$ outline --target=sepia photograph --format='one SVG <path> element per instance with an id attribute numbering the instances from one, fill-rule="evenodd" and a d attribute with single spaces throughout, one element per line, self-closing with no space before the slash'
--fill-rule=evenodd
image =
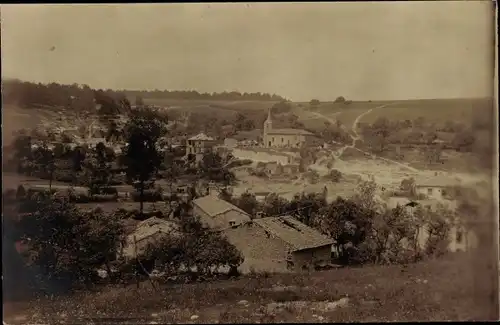
<path id="1" fill-rule="evenodd" d="M 496 2 L 486 1 L 429 1 L 258 3 L 1 4 L 2 177 L 2 249 L 3 325 L 44 324 L 101 324 L 317 323 L 499 320 L 498 102 Z"/>

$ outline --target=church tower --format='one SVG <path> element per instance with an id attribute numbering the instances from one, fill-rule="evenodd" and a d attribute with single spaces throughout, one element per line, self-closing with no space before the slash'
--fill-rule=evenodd
<path id="1" fill-rule="evenodd" d="M 268 111 L 268 116 L 263 126 L 263 135 L 264 147 L 269 148 L 267 147 L 271 147 L 271 143 L 270 138 L 268 135 L 268 132 L 272 130 L 272 125 L 271 108 L 269 108 Z"/>

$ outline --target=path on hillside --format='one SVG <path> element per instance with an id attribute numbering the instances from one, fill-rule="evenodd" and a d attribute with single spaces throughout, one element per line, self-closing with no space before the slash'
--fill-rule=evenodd
<path id="1" fill-rule="evenodd" d="M 413 172 L 419 172 L 419 170 L 403 163 L 382 157 L 380 157 L 372 153 L 367 152 L 355 147 L 357 140 L 363 140 L 361 136 L 358 132 L 358 125 L 361 119 L 365 116 L 370 113 L 375 109 L 383 108 L 395 104 L 394 103 L 382 105 L 374 108 L 369 109 L 358 116 L 357 116 L 352 125 L 351 129 L 354 135 L 349 133 L 353 143 L 344 146 L 336 151 L 332 152 L 333 157 L 337 160 L 341 160 L 342 155 L 346 149 L 351 148 L 361 152 L 375 159 L 379 159 L 408 169 Z M 313 112 L 316 116 L 320 116 L 324 118 L 330 122 L 337 123 L 332 118 L 317 112 Z M 341 113 L 337 112 L 336 114 Z"/>

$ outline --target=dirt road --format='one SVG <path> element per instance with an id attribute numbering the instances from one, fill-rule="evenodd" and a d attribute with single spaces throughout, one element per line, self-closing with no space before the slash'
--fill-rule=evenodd
<path id="1" fill-rule="evenodd" d="M 374 108 L 369 109 L 356 117 L 351 127 L 352 133 L 355 135 L 350 134 L 352 140 L 352 144 L 346 145 L 334 152 L 331 153 L 336 160 L 340 160 L 342 155 L 346 149 L 351 148 L 359 151 L 375 159 L 379 159 L 399 166 L 407 169 L 413 172 L 419 172 L 419 170 L 415 168 L 409 166 L 403 163 L 389 159 L 377 156 L 374 154 L 367 152 L 355 147 L 356 143 L 359 139 L 361 141 L 363 140 L 361 136 L 358 132 L 358 125 L 361 119 L 365 116 L 370 113 L 375 109 L 379 109 L 396 104 L 394 103 L 382 105 Z M 327 120 L 331 123 L 337 123 L 333 118 L 314 111 L 314 115 L 321 117 Z M 335 115 L 339 114 L 341 112 L 336 112 Z"/>

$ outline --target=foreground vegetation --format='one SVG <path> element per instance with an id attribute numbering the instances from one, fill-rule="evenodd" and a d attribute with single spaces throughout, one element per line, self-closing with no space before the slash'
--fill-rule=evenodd
<path id="1" fill-rule="evenodd" d="M 143 202 L 163 200 L 154 186 L 156 179 L 163 177 L 173 184 L 181 174 L 191 173 L 196 181 L 203 179 L 230 186 L 235 180 L 227 165 L 228 159 L 215 154 L 207 154 L 198 165 L 189 160 L 179 163 L 180 153 L 169 147 L 161 153 L 159 142 L 167 136 L 167 121 L 153 110 L 142 106 L 129 113 L 130 119 L 122 131 L 110 126 L 109 134 L 121 133 L 126 145 L 118 155 L 101 143 L 94 148 L 83 147 L 70 149 L 64 142 L 49 150 L 47 142 L 33 150 L 30 135 L 22 134 L 14 140 L 13 170 L 28 175 L 43 175 L 49 182 L 49 190 L 9 197 L 10 210 L 3 213 L 4 225 L 9 231 L 5 243 L 16 260 L 5 273 L 6 281 L 12 285 L 15 279 L 30 279 L 28 291 L 35 292 L 38 316 L 64 312 L 68 320 L 97 314 L 101 317 L 137 317 L 146 311 L 163 321 L 242 321 L 255 318 L 259 321 L 315 321 L 447 319 L 491 318 L 496 297 L 489 294 L 496 280 L 490 278 L 496 268 L 496 258 L 489 257 L 493 243 L 489 218 L 492 213 L 491 202 L 471 193 L 462 194 L 457 212 L 440 207 L 436 211 L 418 206 L 412 214 L 404 207 L 389 208 L 375 199 L 377 184 L 372 181 L 360 182 L 355 196 L 326 203 L 326 193 L 299 195 L 290 201 L 271 194 L 262 205 L 249 193 L 234 198 L 228 191 L 222 191 L 220 198 L 233 203 L 255 217 L 289 214 L 335 240 L 339 263 L 359 267 L 298 275 L 277 275 L 263 274 L 237 278 L 236 269 L 245 258 L 221 235 L 208 231 L 192 216 L 189 202 L 198 196 L 197 190 L 189 191 L 187 203 L 179 206 L 173 220 L 180 227 L 179 236 L 167 236 L 147 249 L 142 257 L 126 261 L 117 256 L 126 236 L 123 222 L 134 217 L 122 211 L 106 213 L 99 209 L 83 212 L 75 206 L 78 195 L 72 191 L 62 195 L 50 189 L 53 180 L 57 180 L 57 159 L 66 161 L 69 183 L 85 185 L 92 199 L 117 199 L 115 174 L 125 174 L 122 182 L 134 187 L 139 209 L 135 214 L 145 217 Z M 411 129 L 429 145 L 435 137 L 430 129 L 423 132 L 416 130 L 427 127 L 418 121 L 391 122 L 380 118 L 374 123 L 363 127 L 369 149 L 381 153 L 387 150 L 390 136 L 404 128 Z M 480 254 L 464 254 L 445 259 L 451 227 L 462 226 L 478 233 Z M 474 144 L 468 131 L 451 125 L 458 147 L 473 151 Z M 115 99 L 108 103 L 104 92 L 94 93 L 105 107 L 129 107 L 128 99 Z M 232 280 L 209 282 L 220 267 L 229 267 Z M 414 182 L 407 180 L 401 184 L 401 191 L 415 197 Z M 251 128 L 253 121 L 240 114 L 236 118 L 240 129 Z M 417 243 L 418 233 L 424 224 L 430 235 L 423 246 Z M 291 106 L 282 100 L 273 109 L 286 113 Z M 344 298 L 344 307 L 325 307 L 325 301 L 332 302 Z M 12 248 L 20 243 L 25 246 L 22 258 Z M 98 268 L 107 270 L 106 281 L 97 278 Z M 150 273 L 155 269 L 165 274 L 153 281 Z M 337 183 L 342 176 L 339 172 L 328 175 Z M 197 269 L 186 277 L 182 267 Z M 333 137 L 347 136 L 339 131 L 329 133 Z M 298 121 L 293 118 L 287 121 L 299 127 Z M 324 125 L 328 128 L 343 129 L 338 125 Z M 477 129 L 486 128 L 486 124 L 476 123 Z M 318 312 L 307 307 L 314 302 Z M 185 282 L 181 286 L 164 282 Z M 433 151 L 429 160 L 440 156 Z M 7 291 L 14 292 L 19 289 L 12 286 Z M 138 283 L 141 278 L 150 282 Z"/>
<path id="2" fill-rule="evenodd" d="M 476 320 L 498 320 L 498 308 L 496 304 L 495 275 L 477 254 L 456 254 L 448 257 L 405 266 L 372 266 L 316 272 L 307 274 L 251 276 L 219 282 L 177 285 L 164 285 L 154 290 L 148 282 L 143 282 L 138 290 L 135 286 L 123 287 L 109 287 L 98 292 L 82 292 L 75 295 L 41 299 L 30 303 L 4 304 L 4 319 L 10 324 L 47 321 L 51 323 L 62 321 L 77 323 L 91 319 L 118 322 L 196 323 L 311 322 L 419 321 Z M 323 302 L 328 301 L 333 302 L 347 297 L 347 304 L 336 308 Z"/>

